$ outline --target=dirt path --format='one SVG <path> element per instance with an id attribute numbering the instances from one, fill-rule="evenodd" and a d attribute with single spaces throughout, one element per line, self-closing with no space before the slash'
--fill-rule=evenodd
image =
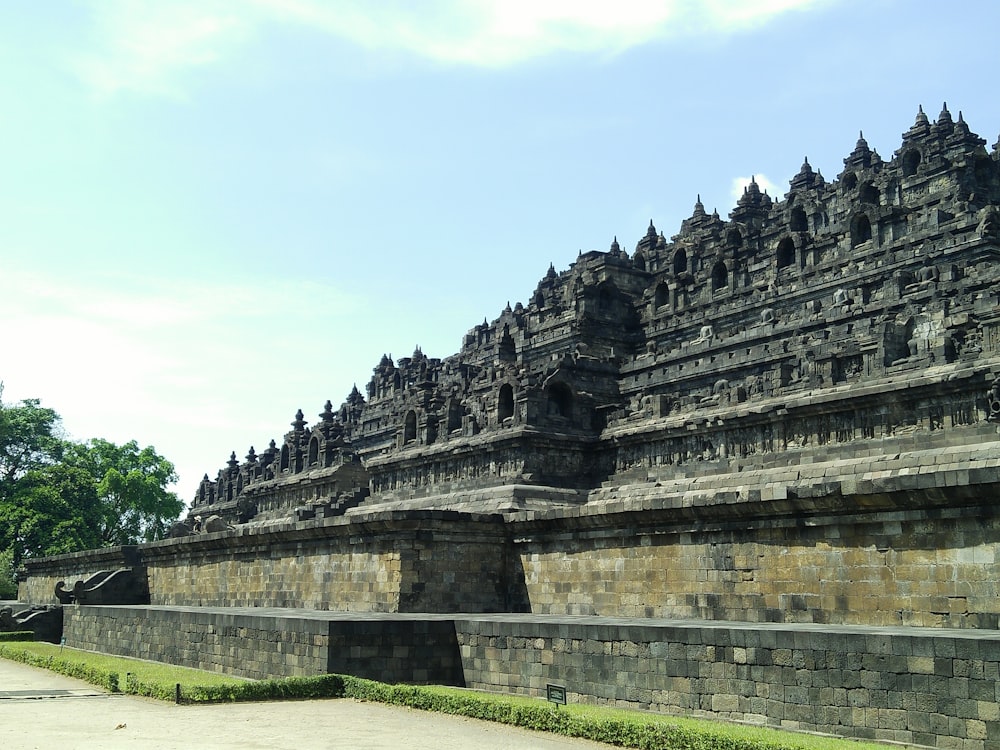
<path id="1" fill-rule="evenodd" d="M 129 696 L 109 695 L 85 683 L 0 658 L 0 747 L 12 750 L 54 750 L 138 748 L 155 750 L 205 748 L 225 750 L 323 750 L 334 748 L 433 750 L 519 750 L 607 750 L 610 746 L 508 727 L 488 722 L 349 700 L 325 700 L 181 706 Z"/>

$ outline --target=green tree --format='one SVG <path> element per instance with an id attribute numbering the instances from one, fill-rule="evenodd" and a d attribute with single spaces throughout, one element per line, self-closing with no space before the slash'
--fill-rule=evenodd
<path id="1" fill-rule="evenodd" d="M 85 471 L 62 464 L 57 464 L 30 471 L 17 481 L 9 497 L 0 503 L 0 548 L 11 551 L 14 568 L 18 567 L 23 558 L 64 553 L 100 546 L 100 539 L 97 533 L 100 507 L 96 485 Z"/>
<path id="2" fill-rule="evenodd" d="M 100 504 L 99 532 L 101 545 L 122 545 L 154 540 L 165 536 L 171 524 L 183 512 L 184 504 L 174 493 L 167 490 L 168 485 L 177 480 L 173 464 L 158 454 L 152 446 L 140 449 L 135 440 L 120 446 L 104 439 L 94 439 L 83 443 L 75 443 L 67 446 L 64 457 L 65 464 L 85 470 L 94 479 Z"/>
<path id="3" fill-rule="evenodd" d="M 37 399 L 29 399 L 7 406 L 0 397 L 0 553 L 14 571 L 26 557 L 58 554 L 103 546 L 129 544 L 161 538 L 183 510 L 183 503 L 167 487 L 176 480 L 174 465 L 158 454 L 153 447 L 140 448 L 134 440 L 120 446 L 100 438 L 77 444 L 62 438 L 60 418 L 54 410 L 42 407 Z M 0 570 L 0 586 L 7 580 Z"/>
<path id="4" fill-rule="evenodd" d="M 0 382 L 0 497 L 12 490 L 14 482 L 29 471 L 54 463 L 60 459 L 65 443 L 58 434 L 60 426 L 59 416 L 54 410 L 42 407 L 38 399 L 26 399 L 15 405 L 5 405 L 2 400 L 3 386 Z"/>
<path id="5" fill-rule="evenodd" d="M 15 577 L 15 568 L 12 549 L 0 550 L 0 600 L 16 599 L 18 587 Z"/>

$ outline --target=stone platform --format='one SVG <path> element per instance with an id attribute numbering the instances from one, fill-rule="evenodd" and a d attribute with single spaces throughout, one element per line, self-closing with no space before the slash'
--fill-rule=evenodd
<path id="1" fill-rule="evenodd" d="M 933 628 L 861 627 L 808 624 L 749 623 L 527 614 L 455 614 L 355 613 L 235 607 L 73 606 L 66 607 L 66 645 L 109 653 L 146 658 L 250 677 L 348 673 L 389 682 L 440 683 L 540 697 L 548 683 L 564 684 L 570 701 L 720 718 L 860 738 L 976 750 L 1000 747 L 1000 632 Z"/>

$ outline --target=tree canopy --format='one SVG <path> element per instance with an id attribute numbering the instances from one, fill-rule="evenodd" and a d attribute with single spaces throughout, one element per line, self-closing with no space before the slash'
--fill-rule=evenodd
<path id="1" fill-rule="evenodd" d="M 172 492 L 167 491 L 166 487 L 177 480 L 173 464 L 161 456 L 150 446 L 140 449 L 136 441 L 130 441 L 120 446 L 99 438 L 68 446 L 63 460 L 66 464 L 86 471 L 95 482 L 100 505 L 100 542 L 101 546 L 129 544 L 161 538 L 168 532 L 170 523 L 178 517 L 184 508 L 183 502 Z"/>
<path id="2" fill-rule="evenodd" d="M 0 559 L 10 562 L 2 567 L 16 569 L 24 558 L 64 553 L 103 546 L 125 545 L 162 538 L 183 510 L 184 504 L 168 487 L 177 479 L 174 466 L 151 446 L 142 448 L 133 440 L 121 445 L 99 438 L 77 443 L 63 437 L 60 418 L 55 410 L 43 407 L 38 399 L 27 399 L 14 404 L 4 404 L 0 385 Z"/>
<path id="3" fill-rule="evenodd" d="M 63 447 L 63 442 L 58 435 L 59 417 L 54 410 L 42 407 L 38 399 L 27 399 L 16 405 L 4 405 L 2 401 L 3 388 L 0 383 L 0 492 L 13 487 L 13 483 L 27 472 L 58 460 Z"/>

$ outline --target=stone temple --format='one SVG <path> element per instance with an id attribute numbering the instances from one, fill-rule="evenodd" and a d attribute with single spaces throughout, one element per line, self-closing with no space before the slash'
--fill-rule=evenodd
<path id="1" fill-rule="evenodd" d="M 1000 141 L 991 147 L 945 107 L 933 122 L 921 110 L 891 157 L 884 160 L 861 136 L 831 182 L 805 161 L 783 197 L 771 197 L 752 182 L 726 220 L 698 202 L 670 238 L 651 225 L 634 248 L 581 253 L 566 271 L 550 267 L 527 299 L 470 329 L 452 357 L 381 358 L 363 392 L 355 388 L 337 409 L 329 401 L 311 426 L 299 410 L 285 435 L 201 481 L 188 518 L 163 542 L 28 561 L 20 592 L 25 603 L 51 603 L 56 582 L 77 580 L 74 591 L 61 587 L 67 643 L 257 676 L 342 671 L 413 682 L 436 681 L 540 696 L 549 682 L 565 684 L 571 699 L 699 714 L 861 737 L 978 750 L 1000 747 L 1000 441 Z"/>
<path id="2" fill-rule="evenodd" d="M 857 482 L 874 469 L 890 471 L 899 490 L 927 490 L 929 479 L 920 475 L 921 460 L 892 456 L 930 450 L 937 456 L 995 442 L 988 391 L 1000 346 L 996 297 L 996 242 L 1000 228 L 996 151 L 945 110 L 932 125 L 922 111 L 888 163 L 860 137 L 835 182 L 828 182 L 805 161 L 783 200 L 772 199 L 752 181 L 726 222 L 699 202 L 670 241 L 651 224 L 631 255 L 613 241 L 609 251 L 584 253 L 561 274 L 552 265 L 528 299 L 468 331 L 457 355 L 430 359 L 419 350 L 395 362 L 383 355 L 362 395 L 356 387 L 336 411 L 329 402 L 311 428 L 300 410 L 282 440 L 238 463 L 235 453 L 213 482 L 206 476 L 193 502 L 193 513 L 241 522 L 289 516 L 301 519 L 379 508 L 426 508 L 511 513 L 652 497 L 683 507 L 713 497 L 715 503 L 770 503 L 800 496 L 856 495 Z"/>

